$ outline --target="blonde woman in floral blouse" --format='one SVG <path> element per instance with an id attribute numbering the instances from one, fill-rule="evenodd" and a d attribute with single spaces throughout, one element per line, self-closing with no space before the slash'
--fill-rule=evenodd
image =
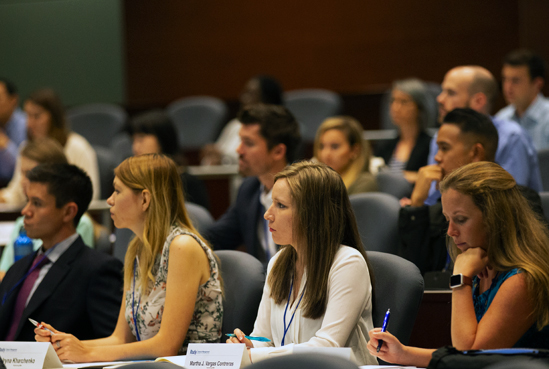
<path id="1" fill-rule="evenodd" d="M 219 342 L 223 315 L 221 279 L 216 259 L 211 250 L 190 222 L 185 209 L 179 174 L 173 161 L 163 155 L 151 154 L 128 158 L 115 169 L 114 192 L 108 201 L 116 228 L 130 228 L 136 235 L 126 253 L 124 278 L 125 294 L 116 328 L 111 336 L 97 340 L 81 341 L 72 335 L 57 331 L 48 325 L 54 331 L 53 335 L 42 329 L 35 329 L 37 341 L 51 341 L 60 359 L 78 362 L 109 361 L 185 354 L 188 343 Z"/>

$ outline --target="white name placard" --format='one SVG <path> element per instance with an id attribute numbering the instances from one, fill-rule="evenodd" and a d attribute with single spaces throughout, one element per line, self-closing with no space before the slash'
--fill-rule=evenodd
<path id="1" fill-rule="evenodd" d="M 7 369 L 55 369 L 62 368 L 63 366 L 51 344 L 46 342 L 0 342 L 0 355 Z"/>
<path id="2" fill-rule="evenodd" d="M 234 369 L 242 368 L 251 364 L 249 357 L 248 351 L 245 344 L 192 344 L 191 342 L 188 346 L 185 362 L 185 368 L 227 369 L 233 368 Z"/>

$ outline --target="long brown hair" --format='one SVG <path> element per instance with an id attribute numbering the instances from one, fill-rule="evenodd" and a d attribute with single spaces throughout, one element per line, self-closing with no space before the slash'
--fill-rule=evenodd
<path id="1" fill-rule="evenodd" d="M 294 209 L 293 218 L 293 233 L 295 242 L 303 248 L 308 282 L 303 298 L 304 316 L 313 319 L 321 317 L 325 313 L 327 302 L 328 276 L 336 254 L 342 244 L 351 247 L 360 252 L 368 266 L 371 281 L 373 286 L 373 275 L 358 232 L 355 216 L 351 207 L 347 192 L 341 177 L 332 169 L 323 163 L 299 162 L 290 166 L 275 176 L 275 182 L 280 179 L 286 179 L 289 186 Z M 268 280 L 271 290 L 271 296 L 277 304 L 283 303 L 289 294 L 291 282 L 295 271 L 297 256 L 294 247 L 287 245 L 280 251 L 277 259 L 271 270 Z"/>
<path id="2" fill-rule="evenodd" d="M 129 288 L 133 273 L 134 260 L 139 257 L 139 264 L 140 279 L 137 283 L 144 293 L 148 285 L 147 280 L 156 281 L 152 271 L 156 256 L 161 252 L 172 225 L 177 225 L 197 235 L 202 241 L 206 242 L 194 227 L 186 211 L 182 189 L 182 183 L 175 163 L 169 158 L 161 154 L 147 154 L 125 159 L 115 170 L 115 175 L 123 183 L 131 189 L 137 192 L 148 190 L 151 196 L 150 205 L 146 212 L 144 230 L 141 241 L 137 236 L 132 240 L 126 253 L 124 279 L 125 289 Z"/>
<path id="3" fill-rule="evenodd" d="M 27 100 L 45 109 L 50 115 L 50 124 L 48 136 L 55 139 L 57 141 L 64 147 L 67 141 L 69 131 L 63 105 L 59 97 L 53 89 L 44 88 L 34 91 L 27 99 Z M 29 140 L 33 141 L 33 138 L 29 136 Z"/>
<path id="4" fill-rule="evenodd" d="M 549 324 L 549 262 L 549 233 L 541 218 L 532 211 L 527 201 L 518 189 L 515 181 L 511 175 L 497 164 L 490 162 L 476 162 L 464 166 L 454 171 L 440 183 L 440 189 L 443 194 L 450 188 L 472 198 L 474 204 L 481 210 L 485 229 L 487 236 L 487 252 L 489 261 L 496 271 L 506 271 L 516 268 L 520 269 L 526 277 L 528 291 L 534 304 L 534 313 L 539 329 Z M 448 241 L 450 255 L 455 258 L 460 252 L 450 237 Z"/>

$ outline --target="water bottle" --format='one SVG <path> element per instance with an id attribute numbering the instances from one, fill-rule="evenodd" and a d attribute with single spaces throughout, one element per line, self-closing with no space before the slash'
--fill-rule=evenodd
<path id="1" fill-rule="evenodd" d="M 33 243 L 31 239 L 27 235 L 25 230 L 22 226 L 19 235 L 14 243 L 14 263 L 33 252 Z"/>

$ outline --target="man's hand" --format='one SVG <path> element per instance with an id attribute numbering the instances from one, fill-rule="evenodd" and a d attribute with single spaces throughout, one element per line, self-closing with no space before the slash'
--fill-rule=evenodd
<path id="1" fill-rule="evenodd" d="M 429 194 L 429 190 L 432 182 L 436 181 L 437 183 L 442 180 L 443 175 L 442 168 L 435 164 L 431 165 L 425 166 L 419 169 L 416 183 L 413 191 L 411 197 L 411 206 L 419 207 L 423 205 Z"/>

